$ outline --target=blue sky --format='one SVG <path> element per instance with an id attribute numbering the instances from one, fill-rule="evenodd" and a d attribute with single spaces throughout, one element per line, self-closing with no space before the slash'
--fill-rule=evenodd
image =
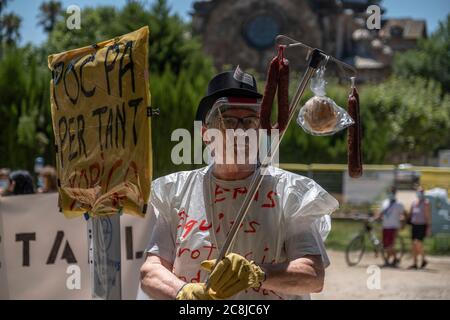
<path id="1" fill-rule="evenodd" d="M 384 0 L 383 5 L 387 10 L 385 17 L 409 17 L 423 19 L 427 21 L 428 32 L 432 32 L 436 29 L 439 20 L 443 20 L 450 11 L 450 0 Z M 8 5 L 7 11 L 12 11 L 22 17 L 21 40 L 22 44 L 29 42 L 36 44 L 40 43 L 46 38 L 41 27 L 37 26 L 37 19 L 39 4 L 45 0 L 12 0 Z M 189 13 L 191 10 L 193 0 L 169 0 L 172 9 L 185 19 L 189 19 Z M 62 0 L 63 8 L 73 4 L 80 6 L 82 8 L 88 6 L 109 5 L 113 2 L 110 0 Z M 125 4 L 126 0 L 115 0 L 114 4 L 119 7 Z M 153 0 L 146 0 L 150 5 Z"/>

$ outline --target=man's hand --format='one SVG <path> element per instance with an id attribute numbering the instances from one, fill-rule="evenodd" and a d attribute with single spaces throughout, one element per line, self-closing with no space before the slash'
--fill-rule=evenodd
<path id="1" fill-rule="evenodd" d="M 237 254 L 229 253 L 223 260 L 219 262 L 214 270 L 210 275 L 209 279 L 211 288 L 215 291 L 215 297 L 222 299 L 228 298 L 243 290 L 253 287 L 259 287 L 265 278 L 265 274 L 263 270 L 252 262 Z M 201 263 L 202 268 L 210 272 L 211 272 L 216 260 L 206 260 Z"/>
<path id="2" fill-rule="evenodd" d="M 210 289 L 207 290 L 206 287 L 205 283 L 187 283 L 181 288 L 176 297 L 176 300 L 213 300 L 218 299 L 218 298 L 214 296 L 214 292 Z"/>
<path id="3" fill-rule="evenodd" d="M 160 257 L 153 254 L 147 254 L 147 258 L 141 268 L 141 288 L 147 295 L 155 299 L 175 299 L 178 292 L 185 283 L 172 273 L 173 265 L 168 261 Z"/>

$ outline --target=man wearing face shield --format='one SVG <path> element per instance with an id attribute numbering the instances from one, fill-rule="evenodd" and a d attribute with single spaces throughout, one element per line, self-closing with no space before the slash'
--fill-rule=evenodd
<path id="1" fill-rule="evenodd" d="M 209 166 L 197 170 L 174 173 L 153 181 L 150 205 L 151 213 L 157 217 L 147 250 L 146 260 L 141 269 L 141 288 L 150 298 L 157 299 L 201 300 L 222 299 L 308 299 L 310 293 L 322 291 L 325 270 L 329 263 L 323 242 L 331 227 L 329 216 L 338 206 L 338 202 L 313 180 L 270 166 L 242 224 L 229 254 L 211 270 L 242 204 L 259 165 L 254 145 L 239 139 L 239 135 L 253 136 L 260 127 L 260 95 L 257 91 L 255 78 L 238 70 L 216 75 L 209 83 L 207 96 L 200 102 L 196 118 L 203 123 L 203 138 L 206 144 L 215 143 L 212 162 Z M 235 135 L 227 134 L 227 130 L 235 130 Z M 204 285 L 209 276 L 209 286 Z M 220 132 L 224 138 L 220 141 Z M 242 157 L 242 150 L 246 155 Z"/>

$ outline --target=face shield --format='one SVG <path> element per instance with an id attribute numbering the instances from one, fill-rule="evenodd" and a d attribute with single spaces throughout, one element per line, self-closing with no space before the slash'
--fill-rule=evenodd
<path id="1" fill-rule="evenodd" d="M 246 130 L 251 129 L 258 130 L 260 126 L 260 113 L 261 103 L 259 100 L 251 98 L 243 98 L 225 97 L 217 100 L 211 109 L 207 114 L 205 118 L 205 124 L 210 128 L 214 128 L 223 130 L 230 129 L 234 130 L 241 129 Z"/>
<path id="2" fill-rule="evenodd" d="M 213 137 L 214 145 L 210 145 L 215 151 L 215 163 L 238 164 L 257 164 L 258 142 L 258 131 L 260 127 L 260 111 L 261 103 L 257 99 L 247 98 L 238 98 L 229 97 L 218 99 L 205 117 L 205 124 Z"/>

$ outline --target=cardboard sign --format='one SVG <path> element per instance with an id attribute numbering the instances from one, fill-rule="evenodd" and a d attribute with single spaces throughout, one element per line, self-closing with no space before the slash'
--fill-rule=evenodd
<path id="1" fill-rule="evenodd" d="M 92 279 L 88 259 L 88 222 L 84 218 L 66 219 L 63 214 L 59 213 L 56 205 L 58 197 L 57 193 L 50 194 L 0 197 L 0 299 L 91 299 L 92 295 L 91 284 Z M 144 219 L 129 215 L 121 215 L 120 220 L 120 238 L 121 299 L 135 299 L 138 291 L 139 283 L 139 270 L 143 262 L 143 253 L 147 245 L 154 222 L 154 216 L 148 215 Z M 119 216 L 108 216 L 101 219 L 115 218 Z M 110 233 L 108 239 L 112 240 L 114 234 Z M 109 245 L 109 241 L 104 244 Z"/>
<path id="2" fill-rule="evenodd" d="M 151 125 L 147 110 L 149 105 L 150 95 L 148 84 L 148 27 L 144 27 L 136 31 L 117 38 L 90 46 L 52 55 L 48 59 L 48 65 L 52 72 L 51 89 L 51 107 L 57 157 L 57 168 L 60 199 L 59 205 L 67 217 L 79 216 L 87 212 L 93 216 L 109 215 L 120 211 L 141 216 L 145 214 L 151 183 Z"/>

